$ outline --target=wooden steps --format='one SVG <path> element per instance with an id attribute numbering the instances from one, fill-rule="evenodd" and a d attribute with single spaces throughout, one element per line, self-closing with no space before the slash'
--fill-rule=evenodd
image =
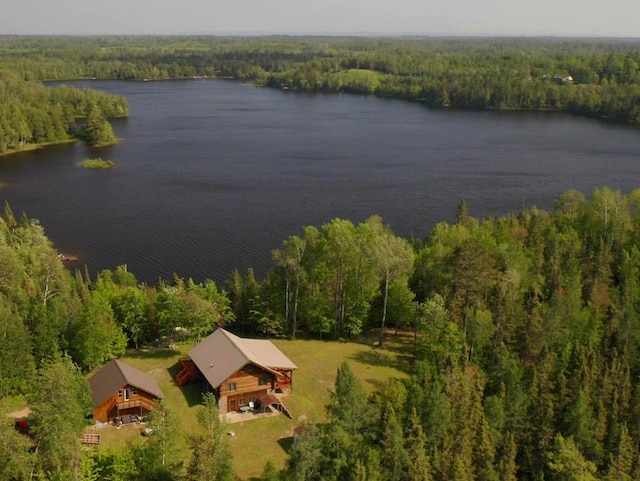
<path id="1" fill-rule="evenodd" d="M 268 406 L 275 409 L 281 413 L 292 419 L 294 418 L 291 413 L 283 403 L 279 397 L 272 393 L 266 393 L 261 396 L 258 399 L 263 406 Z"/>
<path id="2" fill-rule="evenodd" d="M 176 376 L 176 385 L 181 386 L 189 382 L 197 380 L 202 376 L 195 364 L 189 357 L 183 357 L 178 360 L 182 367 L 182 369 Z"/>
<path id="3" fill-rule="evenodd" d="M 284 414 L 291 419 L 293 419 L 293 417 L 291 413 L 287 408 L 281 401 L 280 403 L 281 409 L 280 411 Z"/>

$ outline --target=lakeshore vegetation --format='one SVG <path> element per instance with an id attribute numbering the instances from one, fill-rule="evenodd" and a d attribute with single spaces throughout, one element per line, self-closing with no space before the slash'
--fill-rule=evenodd
<path id="1" fill-rule="evenodd" d="M 61 85 L 53 88 L 47 87 L 39 82 L 29 82 L 17 75 L 13 69 L 4 69 L 0 66 L 0 155 L 35 148 L 46 145 L 82 139 L 89 145 L 102 146 L 117 142 L 107 117 L 119 117 L 128 115 L 128 106 L 124 97 L 112 95 L 89 89 L 79 89 Z"/>
<path id="2" fill-rule="evenodd" d="M 0 447 L 0 472 L 4 479 L 26 479 L 33 469 L 35 479 L 122 479 L 113 474 L 126 467 L 128 479 L 234 479 L 233 466 L 246 473 L 238 457 L 230 465 L 229 438 L 205 449 L 203 433 L 217 433 L 220 426 L 188 424 L 197 445 L 185 440 L 177 452 L 197 454 L 194 461 L 163 463 L 154 438 L 87 451 L 71 440 L 84 428 L 87 412 L 85 372 L 129 351 L 130 356 L 144 346 L 152 361 L 156 339 L 178 342 L 174 356 L 180 355 L 180 344 L 198 341 L 222 321 L 240 335 L 290 339 L 323 339 L 327 346 L 351 339 L 370 348 L 354 356 L 332 354 L 337 376 L 329 397 L 304 394 L 291 406 L 295 416 L 309 416 L 301 442 L 288 446 L 287 460 L 266 456 L 262 480 L 356 479 L 573 480 L 632 480 L 638 475 L 639 404 L 640 346 L 640 189 L 624 194 L 604 187 L 587 196 L 572 190 L 557 198 L 553 212 L 531 209 L 501 217 L 476 220 L 461 201 L 455 223 L 438 223 L 425 240 L 410 242 L 394 235 L 378 216 L 356 225 L 340 218 L 318 227 L 308 225 L 273 252 L 273 265 L 263 280 L 252 274 L 235 272 L 223 286 L 176 277 L 153 286 L 140 283 L 124 266 L 101 272 L 92 280 L 82 271 L 72 275 L 63 265 L 38 222 L 25 216 L 17 219 L 8 205 L 0 223 L 0 326 L 0 389 L 4 401 L 25 395 L 31 407 L 37 450 L 30 449 L 33 441 L 8 428 Z M 395 368 L 398 374 L 366 386 L 347 361 Z M 223 457 L 228 462 L 211 478 L 204 463 Z M 300 364 L 314 370 L 313 350 L 302 349 Z M 407 339 L 399 357 L 387 356 L 398 347 L 396 334 Z M 54 392 L 68 392 L 73 401 L 61 397 L 54 408 L 49 401 Z M 165 428 L 180 434 L 182 423 Z M 167 358 L 167 349 L 159 349 L 157 359 Z M 272 435 L 283 438 L 281 425 Z"/>

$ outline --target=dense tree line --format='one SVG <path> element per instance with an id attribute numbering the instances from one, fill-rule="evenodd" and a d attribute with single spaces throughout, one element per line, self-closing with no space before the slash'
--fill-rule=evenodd
<path id="1" fill-rule="evenodd" d="M 639 191 L 626 194 L 602 188 L 588 198 L 573 190 L 559 197 L 553 214 L 535 209 L 482 222 L 470 217 L 463 203 L 459 209 L 457 224 L 439 224 L 418 248 L 410 285 L 416 297 L 415 316 L 404 319 L 408 328 L 412 324 L 417 336 L 412 378 L 394 382 L 368 399 L 345 365 L 338 373 L 329 422 L 309 427 L 307 438 L 294 448 L 289 467 L 281 479 L 333 479 L 592 480 L 637 479 L 640 467 L 637 445 L 640 434 L 637 418 L 639 369 L 638 262 Z"/>
<path id="2" fill-rule="evenodd" d="M 0 70 L 9 70 L 28 80 L 54 80 L 88 78 L 111 79 L 168 79 L 219 76 L 251 80 L 261 85 L 298 90 L 371 94 L 421 102 L 433 107 L 477 108 L 482 109 L 556 110 L 629 122 L 638 122 L 640 118 L 640 42 L 631 40 L 574 39 L 394 38 L 265 37 L 247 38 L 203 37 L 0 37 Z"/>
<path id="3" fill-rule="evenodd" d="M 0 155 L 8 152 L 22 150 L 29 146 L 66 141 L 83 136 L 91 145 L 104 145 L 115 141 L 111 127 L 106 118 L 124 116 L 128 115 L 128 106 L 125 98 L 89 89 L 77 89 L 62 85 L 54 88 L 47 88 L 39 82 L 23 80 L 14 71 L 4 71 L 0 66 Z M 77 118 L 88 117 L 84 125 L 78 125 Z"/>
<path id="4" fill-rule="evenodd" d="M 75 276 L 66 269 L 37 221 L 24 216 L 17 220 L 10 208 L 6 206 L 5 215 L 0 221 L 0 317 L 2 329 L 0 356 L 0 396 L 28 393 L 39 368 L 54 359 L 57 354 L 68 353 L 76 364 L 86 371 L 123 354 L 127 346 L 136 347 L 176 333 L 176 328 L 187 335 L 198 338 L 211 332 L 216 323 L 232 321 L 233 317 L 226 294 L 220 291 L 213 281 L 198 283 L 176 277 L 172 282 L 162 281 L 156 287 L 138 283 L 134 275 L 123 266 L 111 271 L 103 271 L 93 280 L 78 271 Z"/>
<path id="5" fill-rule="evenodd" d="M 383 326 L 391 321 L 397 328 L 400 319 L 413 317 L 412 296 L 407 284 L 413 266 L 414 250 L 410 243 L 394 235 L 377 215 L 356 226 L 348 220 L 336 219 L 318 229 L 313 226 L 306 227 L 302 236 L 292 236 L 283 243 L 283 248 L 273 251 L 273 260 L 276 265 L 259 287 L 250 270 L 245 277 L 235 271 L 226 286 L 237 318 L 236 328 L 247 332 L 273 335 L 283 333 L 295 338 L 297 330 L 303 330 L 315 336 L 338 338 L 356 336 L 372 325 Z"/>
<path id="6" fill-rule="evenodd" d="M 24 216 L 17 220 L 9 208 L 0 222 L 0 366 L 0 395 L 28 394 L 36 408 L 54 379 L 76 394 L 83 392 L 80 372 L 121 355 L 127 346 L 136 347 L 166 336 L 203 337 L 219 322 L 226 322 L 239 333 L 340 338 L 370 331 L 393 336 L 393 328 L 413 331 L 416 335 L 410 378 L 393 381 L 369 397 L 346 364 L 339 369 L 325 424 L 309 424 L 301 442 L 293 448 L 287 469 L 280 472 L 267 465 L 263 480 L 353 479 L 572 480 L 632 480 L 640 474 L 638 410 L 640 363 L 640 190 L 625 194 L 605 188 L 594 191 L 589 198 L 573 190 L 559 197 L 552 212 L 534 209 L 482 221 L 472 217 L 462 201 L 454 224 L 439 223 L 425 240 L 412 244 L 398 237 L 376 216 L 358 225 L 339 219 L 290 237 L 273 254 L 273 267 L 262 281 L 250 272 L 233 274 L 222 291 L 211 281 L 198 284 L 178 277 L 155 286 L 141 285 L 125 267 L 102 272 L 93 280 L 84 274 L 71 275 L 62 265 L 38 223 Z M 202 436 L 193 439 L 193 452 L 204 453 L 187 466 L 172 458 L 166 444 L 173 430 L 170 411 L 161 422 L 168 434 L 140 447 L 135 458 L 110 450 L 88 458 L 69 442 L 63 451 L 48 443 L 47 423 L 36 424 L 41 444 L 36 454 L 16 436 L 0 441 L 0 472 L 8 479 L 24 479 L 25 468 L 39 479 L 71 479 L 68 473 L 127 472 L 130 479 L 181 479 L 230 479 L 228 466 L 221 464 L 219 472 L 204 462 L 210 452 L 226 460 L 216 424 L 204 416 Z M 87 409 L 80 393 L 74 395 L 63 431 L 72 439 Z M 45 420 L 50 416 L 46 402 L 34 411 Z"/>
<path id="7" fill-rule="evenodd" d="M 227 297 L 211 280 L 200 284 L 178 278 L 152 287 L 138 283 L 133 274 L 124 267 L 102 272 L 94 280 L 79 272 L 74 276 L 64 266 L 38 222 L 25 216 L 17 219 L 7 205 L 0 221 L 0 398 L 20 394 L 27 396 L 32 413 L 29 418 L 32 438 L 17 433 L 6 416 L 0 419 L 0 479 L 11 481 L 33 480 L 54 481 L 111 479 L 166 480 L 177 479 L 183 469 L 182 460 L 176 460 L 172 444 L 181 435 L 173 415 L 167 408 L 153 422 L 159 433 L 147 442 L 129 446 L 127 451 L 109 449 L 96 453 L 81 449 L 79 438 L 89 422 L 92 406 L 86 372 L 124 354 L 126 348 L 184 336 L 198 337 L 211 332 L 216 323 L 234 320 Z M 194 438 L 192 446 L 199 464 L 188 468 L 188 480 L 233 479 L 224 436 L 220 436 L 222 427 L 210 420 L 218 417 L 217 405 L 210 398 L 206 403 L 201 437 Z"/>

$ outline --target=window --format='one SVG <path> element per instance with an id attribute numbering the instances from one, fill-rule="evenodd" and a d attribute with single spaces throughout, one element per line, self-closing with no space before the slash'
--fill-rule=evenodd
<path id="1" fill-rule="evenodd" d="M 137 393 L 137 388 L 133 387 L 135 388 L 132 388 L 132 395 L 136 395 Z"/>
<path id="2" fill-rule="evenodd" d="M 267 384 L 267 380 L 264 378 L 259 378 L 259 385 L 261 386 L 265 386 Z"/>
<path id="3" fill-rule="evenodd" d="M 240 401 L 240 405 L 241 407 L 246 405 L 246 400 L 245 398 L 241 398 Z"/>
<path id="4" fill-rule="evenodd" d="M 228 386 L 228 391 L 236 391 L 237 389 L 236 383 L 229 383 Z"/>
<path id="5" fill-rule="evenodd" d="M 124 391 L 120 390 L 118 392 L 118 396 L 120 399 L 123 395 L 123 392 Z"/>

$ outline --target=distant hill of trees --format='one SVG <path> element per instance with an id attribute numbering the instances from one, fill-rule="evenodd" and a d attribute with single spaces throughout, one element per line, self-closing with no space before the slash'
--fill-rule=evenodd
<path id="1" fill-rule="evenodd" d="M 221 37 L 12 37 L 0 37 L 0 70 L 11 71 L 24 80 L 109 79 L 168 79 L 221 76 L 247 80 L 271 87 L 310 91 L 363 93 L 421 102 L 433 107 L 490 109 L 555 110 L 634 123 L 640 122 L 640 42 L 636 40 L 498 38 L 431 38 L 419 37 L 397 38 L 270 37 L 233 38 Z"/>

